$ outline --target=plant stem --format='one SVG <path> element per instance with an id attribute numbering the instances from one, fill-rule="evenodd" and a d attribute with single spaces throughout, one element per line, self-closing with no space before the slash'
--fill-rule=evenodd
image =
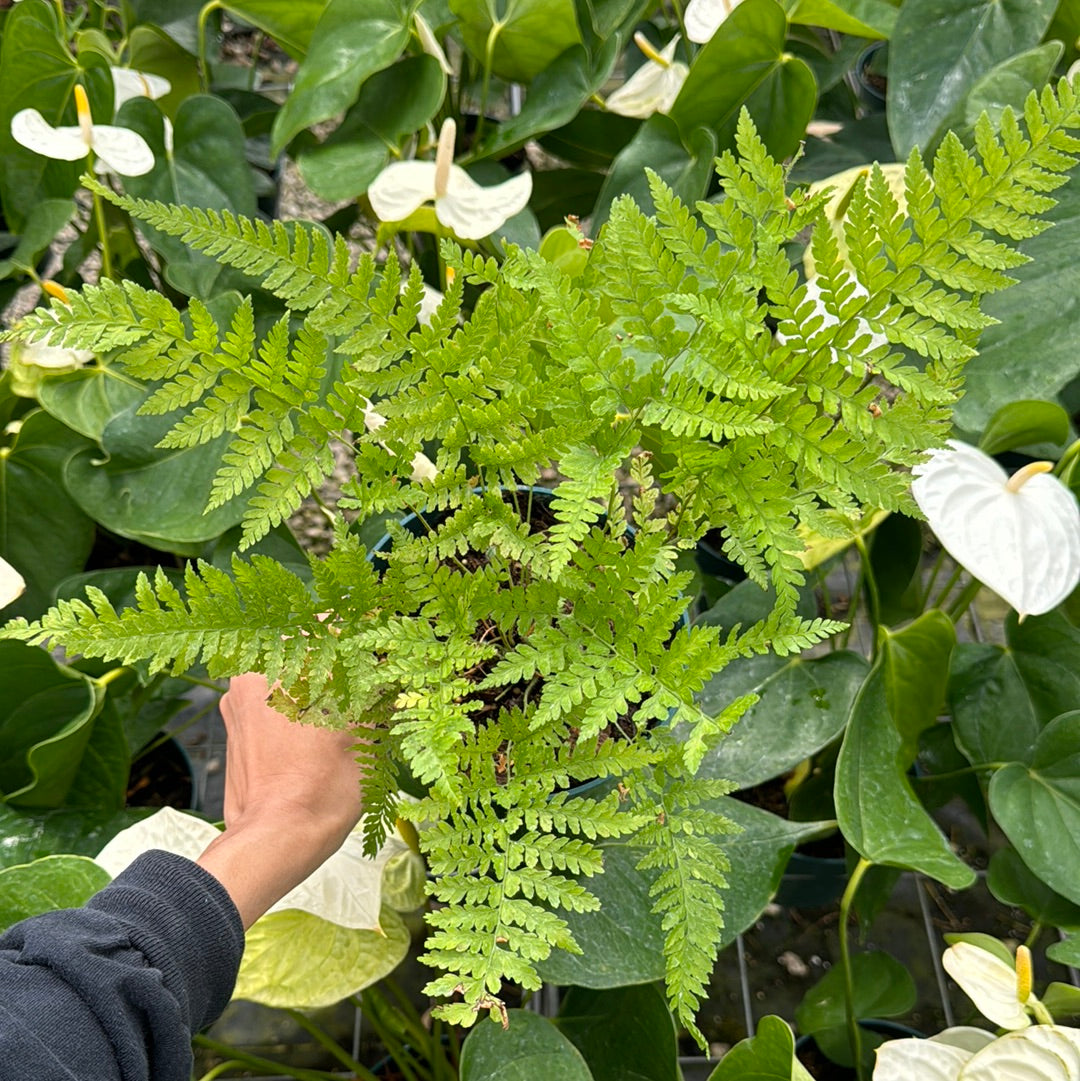
<path id="1" fill-rule="evenodd" d="M 94 215 L 99 235 L 102 260 L 102 278 L 110 280 L 114 279 L 111 252 L 107 232 L 103 204 L 99 195 L 95 191 L 92 196 Z M 93 166 L 91 161 L 90 165 L 91 171 Z"/>
<path id="2" fill-rule="evenodd" d="M 375 1075 L 355 1059 L 315 1022 L 298 1009 L 285 1008 L 284 1012 L 319 1043 L 324 1049 L 355 1075 L 356 1081 L 377 1081 Z"/>
<path id="3" fill-rule="evenodd" d="M 926 604 L 935 585 L 943 566 L 946 553 L 944 548 L 941 547 L 932 568 L 931 573 L 924 590 L 920 590 L 918 607 L 920 614 L 925 610 Z"/>
<path id="4" fill-rule="evenodd" d="M 855 1013 L 854 986 L 850 955 L 848 926 L 850 910 L 861 881 L 866 872 L 872 865 L 871 861 L 861 857 L 853 871 L 840 902 L 839 944 L 844 976 L 845 1006 L 849 1039 L 858 1081 L 865 1081 L 866 1076 L 861 1054 L 861 1030 Z"/>
<path id="5" fill-rule="evenodd" d="M 235 1060 L 247 1068 L 260 1071 L 264 1075 L 285 1075 L 300 1081 L 341 1081 L 335 1075 L 329 1072 L 293 1067 L 236 1049 L 228 1044 L 203 1034 L 197 1034 L 193 1036 L 193 1044 Z"/>
<path id="6" fill-rule="evenodd" d="M 973 577 L 961 592 L 946 613 L 954 623 L 958 622 L 982 588 L 982 583 Z"/>
<path id="7" fill-rule="evenodd" d="M 484 132 L 493 60 L 494 49 L 503 26 L 502 22 L 494 22 L 488 34 L 486 42 L 480 104 L 479 105 L 477 125 L 472 143 L 474 147 L 480 144 Z"/>
<path id="8" fill-rule="evenodd" d="M 871 563 L 869 551 L 863 537 L 859 534 L 855 535 L 855 545 L 860 554 L 862 569 L 863 583 L 867 593 L 868 603 L 868 615 L 871 626 L 871 658 L 876 657 L 878 647 L 879 627 L 881 620 L 880 595 Z"/>
<path id="9" fill-rule="evenodd" d="M 1026 939 L 1024 945 L 1031 949 L 1037 940 L 1043 929 L 1043 925 L 1041 921 L 1035 920 L 1032 925 L 1030 932 Z"/>
<path id="10" fill-rule="evenodd" d="M 949 595 L 959 580 L 963 573 L 963 568 L 957 563 L 933 605 L 936 608 L 943 608 Z"/>
<path id="11" fill-rule="evenodd" d="M 991 762 L 971 766 L 938 774 L 929 774 L 920 776 L 916 779 L 921 783 L 947 780 L 987 770 L 995 770 L 1003 768 L 1009 763 L 999 762 Z"/>
<path id="12" fill-rule="evenodd" d="M 197 26 L 198 44 L 198 66 L 201 91 L 208 94 L 210 84 L 209 71 L 206 48 L 206 29 L 208 19 L 211 13 L 223 6 L 221 0 L 210 0 L 200 9 Z"/>
<path id="13" fill-rule="evenodd" d="M 224 693 L 224 688 L 217 682 L 206 680 L 187 674 L 179 674 L 171 678 L 180 679 L 192 684 L 204 687 L 218 692 L 219 693 Z"/>
<path id="14" fill-rule="evenodd" d="M 214 1081 L 220 1076 L 228 1070 L 236 1068 L 243 1068 L 245 1064 L 238 1059 L 231 1059 L 224 1062 L 213 1068 L 199 1079 L 199 1081 Z"/>

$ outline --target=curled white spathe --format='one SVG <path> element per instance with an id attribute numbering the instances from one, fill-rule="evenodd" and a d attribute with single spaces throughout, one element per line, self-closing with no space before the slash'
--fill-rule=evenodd
<path id="1" fill-rule="evenodd" d="M 0 557 L 0 609 L 12 603 L 25 591 L 26 582 L 20 573 L 2 557 Z"/>
<path id="2" fill-rule="evenodd" d="M 626 81 L 606 99 L 605 106 L 611 112 L 633 118 L 646 119 L 656 113 L 666 114 L 674 103 L 689 73 L 687 65 L 673 58 L 680 38 L 677 34 L 658 54 L 641 33 L 634 35 L 635 42 L 648 58 Z"/>
<path id="3" fill-rule="evenodd" d="M 1048 612 L 1068 597 L 1080 580 L 1080 513 L 1073 492 L 1048 472 L 1031 475 L 1017 488 L 999 464 L 975 447 L 951 439 L 946 449 L 934 450 L 927 461 L 913 469 L 912 494 L 941 543 L 956 561 L 1015 608 L 1021 617 Z"/>
<path id="4" fill-rule="evenodd" d="M 690 0 L 684 15 L 684 21 L 687 37 L 693 42 L 702 44 L 709 41 L 723 22 L 742 0 Z"/>
<path id="5" fill-rule="evenodd" d="M 531 173 L 524 172 L 496 185 L 485 187 L 473 180 L 465 170 L 452 162 L 456 127 L 453 120 L 447 119 L 441 129 L 435 161 L 406 161 L 390 163 L 369 186 L 367 194 L 374 214 L 383 222 L 402 221 L 426 203 L 433 202 L 438 221 L 463 239 L 479 239 L 489 236 L 527 205 L 532 192 Z"/>

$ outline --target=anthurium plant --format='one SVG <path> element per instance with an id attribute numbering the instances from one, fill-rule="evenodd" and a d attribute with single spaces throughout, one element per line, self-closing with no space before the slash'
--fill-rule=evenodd
<path id="1" fill-rule="evenodd" d="M 947 138 L 929 170 L 915 151 L 907 163 L 905 213 L 879 170 L 853 192 L 845 227 L 855 278 L 841 260 L 819 196 L 793 189 L 743 114 L 737 148 L 716 164 L 727 198 L 690 211 L 657 176 L 649 177 L 655 216 L 620 198 L 579 276 L 529 250 L 511 249 L 503 265 L 443 243 L 448 293 L 426 326 L 417 322 L 424 287 L 418 271 L 364 257 L 354 269 L 343 241 L 329 247 L 323 233 L 124 197 L 86 176 L 90 190 L 163 233 L 261 278 L 292 313 L 258 335 L 248 299 L 216 312 L 193 300 L 186 318 L 163 295 L 134 283 L 100 282 L 25 318 L 14 335 L 104 355 L 156 388 L 140 411 L 175 417 L 161 444 L 182 449 L 225 436 L 230 441 L 207 504 L 244 499 L 243 544 L 253 545 L 284 519 L 331 468 L 330 439 L 352 443 L 359 471 L 340 499 L 333 552 L 310 560 L 311 584 L 271 556 L 236 557 L 229 573 L 204 562 L 188 569 L 181 589 L 163 574 L 139 580 L 134 606 L 120 612 L 97 590 L 6 629 L 6 636 L 180 672 L 201 660 L 215 677 L 255 668 L 282 682 L 274 703 L 298 719 L 368 725 L 366 846 L 373 855 L 399 816 L 415 820 L 435 880 L 426 962 L 445 971 L 428 986 L 445 1017 L 467 1023 L 483 1010 L 502 1017 L 501 981 L 538 986 L 537 962 L 577 946 L 562 915 L 596 909 L 587 878 L 603 870 L 598 841 L 622 836 L 642 850 L 639 868 L 656 872 L 651 904 L 662 924 L 669 1002 L 689 1030 L 721 934 L 727 819 L 709 808 L 728 783 L 694 776 L 704 757 L 754 699 L 744 694 L 707 713 L 694 700 L 705 681 L 736 656 L 796 651 L 838 629 L 838 623 L 798 613 L 805 528 L 835 536 L 857 532 L 866 505 L 914 512 L 903 468 L 943 441 L 962 371 L 985 317 L 977 298 L 1010 283 L 1002 268 L 1022 262 L 1010 241 L 1039 231 L 1048 191 L 1064 181 L 1080 110 L 1066 83 L 1027 102 L 1024 127 L 1006 111 L 1000 137 L 983 117 L 976 154 Z M 751 626 L 678 628 L 689 599 L 675 561 L 712 524 L 726 531 L 726 552 L 775 595 L 773 608 Z M 389 524 L 392 548 L 370 559 L 350 520 L 409 513 L 418 532 Z M 818 299 L 791 269 L 784 245 L 812 228 Z M 528 486 L 554 461 L 563 478 L 545 503 Z M 403 767 L 426 789 L 417 804 L 399 802 L 397 776 Z M 575 798 L 573 786 L 606 780 L 606 794 Z M 658 447 L 659 479 L 641 446 Z M 465 287 L 477 298 L 462 314 Z"/>

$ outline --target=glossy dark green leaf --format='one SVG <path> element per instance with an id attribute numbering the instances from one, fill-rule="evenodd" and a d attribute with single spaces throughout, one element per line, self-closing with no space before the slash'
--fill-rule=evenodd
<path id="1" fill-rule="evenodd" d="M 119 811 L 125 806 L 131 763 L 131 755 L 123 721 L 114 703 L 107 697 L 94 721 L 92 734 L 83 754 L 78 771 L 64 799 L 64 805 L 72 809 Z"/>
<path id="2" fill-rule="evenodd" d="M 12 866 L 0 871 L 0 932 L 23 919 L 59 909 L 79 907 L 111 881 L 111 876 L 88 857 L 73 855 L 51 855 L 27 864 Z"/>
<path id="3" fill-rule="evenodd" d="M 1052 720 L 1040 734 L 1027 760 L 1010 764 L 993 774 L 988 791 L 990 807 L 995 818 L 1030 870 L 1052 890 L 1076 904 L 1080 904 L 1080 711 L 1072 711 Z"/>
<path id="4" fill-rule="evenodd" d="M 572 986 L 563 996 L 556 1024 L 560 1032 L 569 1039 L 583 1056 L 594 1081 L 681 1081 L 675 1028 L 660 984 L 652 983 L 603 991 Z"/>
<path id="5" fill-rule="evenodd" d="M 463 1043 L 460 1065 L 460 1081 L 536 1081 L 539 1077 L 547 1081 L 592 1081 L 592 1076 L 580 1053 L 552 1022 L 531 1011 L 516 1009 L 508 1011 L 508 1027 L 480 1020 Z"/>
<path id="6" fill-rule="evenodd" d="M 165 114 L 173 118 L 184 101 L 200 92 L 200 83 L 197 58 L 159 27 L 143 25 L 133 29 L 128 40 L 129 66 L 136 70 L 159 75 L 169 80 L 171 87 L 169 93 L 155 100 Z"/>
<path id="7" fill-rule="evenodd" d="M 905 160 L 913 147 L 920 146 L 926 158 L 933 152 L 947 129 L 963 122 L 966 98 L 979 79 L 996 65 L 1040 43 L 1057 6 L 1057 0 L 906 0 L 900 11 L 890 42 L 889 55 L 887 114 L 897 159 Z"/>
<path id="8" fill-rule="evenodd" d="M 573 0 L 517 0 L 508 4 L 493 0 L 450 0 L 450 10 L 459 17 L 459 27 L 465 46 L 480 65 L 490 56 L 492 74 L 511 82 L 529 83 L 566 50 L 583 42 Z"/>
<path id="9" fill-rule="evenodd" d="M 122 372 L 118 366 L 107 360 L 75 371 L 50 375 L 38 386 L 38 398 L 43 408 L 54 418 L 72 430 L 99 443 L 106 425 L 121 412 L 141 402 L 146 396 L 145 386 Z"/>
<path id="10" fill-rule="evenodd" d="M 644 852 L 627 844 L 611 843 L 603 846 L 604 873 L 588 880 L 588 888 L 601 902 L 601 908 L 595 913 L 563 913 L 583 953 L 578 955 L 556 950 L 537 966 L 544 980 L 560 985 L 575 985 L 600 989 L 652 982 L 664 977 L 663 936 L 659 919 L 652 915 L 649 891 L 654 877 L 635 869 Z"/>
<path id="11" fill-rule="evenodd" d="M 1057 402 L 1021 400 L 1005 404 L 995 412 L 988 422 L 979 442 L 979 448 L 989 455 L 993 455 L 1020 447 L 1043 443 L 1063 444 L 1069 437 L 1069 416 Z"/>
<path id="12" fill-rule="evenodd" d="M 877 587 L 881 623 L 891 626 L 916 616 L 921 608 L 918 595 L 921 583 L 920 572 L 923 550 L 923 528 L 921 523 L 900 513 L 892 513 L 875 529 L 870 540 L 870 563 Z"/>
<path id="13" fill-rule="evenodd" d="M 1059 1023 L 1066 1018 L 1074 1018 L 1080 1015 L 1080 989 L 1072 985 L 1059 982 L 1052 982 L 1040 996 L 1044 1006 Z M 1046 955 L 1050 956 L 1049 948 Z"/>
<path id="14" fill-rule="evenodd" d="M 125 188 L 129 195 L 161 202 L 230 211 L 249 217 L 255 214 L 256 202 L 251 170 L 245 157 L 245 136 L 239 119 L 228 103 L 211 95 L 198 95 L 185 101 L 178 111 L 173 126 L 173 150 L 171 156 L 165 152 L 163 115 L 155 103 L 146 98 L 136 98 L 124 104 L 118 120 L 142 135 L 155 153 L 156 167 L 144 176 L 126 179 Z M 165 278 L 178 291 L 204 299 L 212 294 L 222 266 L 212 258 L 189 247 L 181 241 L 141 222 L 139 228 L 156 252 L 166 261 Z"/>
<path id="15" fill-rule="evenodd" d="M 1003 904 L 1022 909 L 1033 919 L 1048 926 L 1074 931 L 1080 930 L 1080 906 L 1057 894 L 1031 872 L 1015 849 L 1007 847 L 998 850 L 992 855 L 987 872 L 987 885 L 994 897 Z"/>
<path id="16" fill-rule="evenodd" d="M 914 761 L 920 734 L 934 723 L 944 707 L 950 668 L 950 659 L 955 642 L 955 629 L 953 623 L 942 611 L 934 609 L 899 631 L 880 628 L 879 647 L 885 682 L 889 713 L 902 738 L 901 764 L 906 768 Z"/>
<path id="17" fill-rule="evenodd" d="M 149 809 L 126 809 L 120 812 L 56 810 L 50 811 L 28 811 L 0 803 L 0 868 L 31 862 L 51 854 L 73 854 L 95 856 L 115 834 L 152 813 Z"/>
<path id="18" fill-rule="evenodd" d="M 1019 622 L 1011 612 L 1005 621 L 1006 647 L 987 644 L 964 644 L 957 647 L 948 691 L 956 742 L 971 763 L 1027 761 L 1041 730 L 1051 719 L 1074 708 L 1080 700 L 1080 632 L 1059 610 Z"/>
<path id="19" fill-rule="evenodd" d="M 3 610 L 3 618 L 39 616 L 49 605 L 53 586 L 60 579 L 82 569 L 90 552 L 94 535 L 94 524 L 69 493 L 62 479 L 67 460 L 89 446 L 86 440 L 39 409 L 26 417 L 6 454 L 0 454 L 0 555 L 21 573 L 26 582 L 26 593 Z"/>
<path id="20" fill-rule="evenodd" d="M 204 515 L 213 480 L 230 437 L 228 433 L 200 447 L 160 450 L 154 447 L 175 420 L 175 416 L 139 416 L 133 406 L 114 417 L 104 428 L 102 443 L 105 453 L 94 447 L 71 456 L 64 465 L 64 483 L 76 501 L 102 525 L 121 536 L 141 540 L 155 548 L 187 554 L 186 546 L 211 540 L 240 521 L 245 503 L 242 495 Z"/>
<path id="21" fill-rule="evenodd" d="M 914 981 L 906 967 L 887 953 L 876 951 L 856 954 L 850 958 L 854 985 L 854 1012 L 858 1019 L 896 1016 L 905 1013 L 916 1004 L 916 989 Z M 836 964 L 805 994 L 794 1016 L 801 1034 L 815 1034 L 846 1025 L 846 1014 L 843 966 Z"/>
<path id="22" fill-rule="evenodd" d="M 694 130 L 685 144 L 678 127 L 670 117 L 656 113 L 641 126 L 633 139 L 616 157 L 593 210 L 593 228 L 594 234 L 606 220 L 613 200 L 621 195 L 630 195 L 648 215 L 653 206 L 645 169 L 652 169 L 686 202 L 692 205 L 706 194 L 718 146 L 713 133 L 702 126 Z"/>
<path id="23" fill-rule="evenodd" d="M 1009 272 L 1019 283 L 984 300 L 984 311 L 999 322 L 985 330 L 979 345 L 979 353 L 965 369 L 965 393 L 957 405 L 954 420 L 959 429 L 974 436 L 983 431 L 991 416 L 1005 404 L 1018 400 L 1053 400 L 1060 390 L 1076 377 L 1080 342 L 1080 322 L 1063 316 L 1080 292 L 1080 263 L 1074 257 L 1080 243 L 1080 167 L 1071 171 L 1069 182 L 1053 194 L 1059 204 L 1045 215 L 1054 226 L 1020 245 L 1020 250 L 1034 260 Z"/>
<path id="24" fill-rule="evenodd" d="M 60 231 L 73 218 L 76 207 L 72 199 L 46 199 L 39 202 L 30 209 L 14 250 L 8 258 L 0 261 L 0 278 L 5 278 L 14 273 L 27 271 L 36 267 L 38 261 Z"/>
<path id="25" fill-rule="evenodd" d="M 0 161 L 0 198 L 8 228 L 21 231 L 30 211 L 45 198 L 69 198 L 86 163 L 53 161 L 18 145 L 10 134 L 10 119 L 23 108 L 35 108 L 49 124 L 76 123 L 73 88 L 81 73 L 92 103 L 102 111 L 112 103 L 112 84 L 107 65 L 100 57 L 89 56 L 77 62 L 64 44 L 53 4 L 23 3 L 7 14 L 0 46 Z"/>
<path id="26" fill-rule="evenodd" d="M 362 194 L 390 160 L 392 148 L 430 122 L 443 101 L 447 79 L 437 61 L 427 55 L 406 58 L 373 75 L 365 82 L 355 105 L 350 109 L 341 125 L 322 142 L 305 147 L 297 154 L 297 163 L 306 182 L 319 196 L 332 201 L 353 198 Z"/>
<path id="27" fill-rule="evenodd" d="M 811 1077 L 795 1056 L 793 1035 L 787 1023 L 778 1016 L 766 1016 L 758 1022 L 756 1034 L 741 1041 L 728 1052 L 709 1076 L 708 1081 L 806 1081 Z"/>
<path id="28" fill-rule="evenodd" d="M 1071 934 L 1061 941 L 1053 944 L 1047 948 L 1046 954 L 1049 959 L 1059 963 L 1076 967 L 1080 967 L 1080 934 Z"/>
<path id="29" fill-rule="evenodd" d="M 817 86 L 809 66 L 786 50 L 787 18 L 777 0 L 742 0 L 699 53 L 669 114 L 684 134 L 703 126 L 715 132 L 719 151 L 733 148 L 737 121 L 742 107 L 747 107 L 764 144 L 775 158 L 783 158 L 792 154 L 801 142 L 817 101 Z"/>
<path id="30" fill-rule="evenodd" d="M 886 0 L 783 0 L 790 22 L 833 30 L 839 33 L 866 38 L 888 38 L 893 31 L 897 17 L 897 8 Z"/>
<path id="31" fill-rule="evenodd" d="M 577 5 L 579 24 L 583 31 L 591 27 L 594 36 L 602 41 L 608 39 L 618 30 L 628 30 L 639 20 L 649 6 L 649 0 L 578 0 Z"/>
<path id="32" fill-rule="evenodd" d="M 308 48 L 314 30 L 327 5 L 327 0 L 224 0 L 223 8 L 263 31 L 295 59 L 303 58 Z"/>
<path id="33" fill-rule="evenodd" d="M 344 112 L 355 102 L 366 79 L 394 62 L 403 52 L 411 34 L 410 5 L 406 0 L 330 0 L 312 34 L 307 53 L 297 72 L 293 87 L 274 123 L 271 152 L 275 157 L 295 135 L 317 123 L 333 118 Z"/>
<path id="34" fill-rule="evenodd" d="M 560 55 L 532 81 L 528 89 L 523 107 L 517 115 L 499 123 L 472 151 L 471 157 L 494 157 L 510 153 L 538 134 L 558 128 L 572 121 L 589 97 L 599 91 L 609 77 L 618 57 L 621 41 L 617 36 L 607 41 L 593 63 L 583 46 L 575 45 Z"/>
<path id="35" fill-rule="evenodd" d="M 843 731 L 855 696 L 869 669 L 865 659 L 851 651 L 837 651 L 816 659 L 767 655 L 735 660 L 712 678 L 699 694 L 699 704 L 708 713 L 718 713 L 742 694 L 757 693 L 760 700 L 745 713 L 727 736 L 710 749 L 700 767 L 699 775 L 730 780 L 743 790 L 772 777 L 781 776 L 837 737 Z"/>
<path id="36" fill-rule="evenodd" d="M 639 120 L 591 109 L 583 109 L 573 120 L 561 127 L 539 135 L 538 140 L 545 149 L 562 160 L 585 169 L 606 171 L 620 151 L 629 143 L 642 124 Z"/>
<path id="37" fill-rule="evenodd" d="M 964 126 L 972 131 L 982 112 L 986 112 L 996 128 L 1005 109 L 1010 108 L 1016 113 L 1022 114 L 1025 100 L 1033 90 L 1039 90 L 1046 85 L 1063 53 L 1061 42 L 1049 42 L 1011 57 L 990 69 L 971 88 L 964 105 Z"/>
<path id="38" fill-rule="evenodd" d="M 550 230 L 564 223 L 567 215 L 574 215 L 580 218 L 588 217 L 599 196 L 605 179 L 602 173 L 580 169 L 551 169 L 534 174 L 532 194 L 529 205 L 541 229 Z"/>
<path id="39" fill-rule="evenodd" d="M 11 806 L 53 808 L 61 805 L 73 783 L 93 731 L 93 723 L 104 701 L 104 692 L 95 683 L 72 669 L 58 665 L 45 650 L 15 641 L 0 642 L 0 794 Z"/>
<path id="40" fill-rule="evenodd" d="M 919 871 L 954 888 L 964 888 L 974 881 L 974 872 L 955 856 L 939 829 L 916 798 L 904 771 L 902 738 L 889 708 L 890 695 L 883 658 L 878 659 L 857 695 L 837 763 L 834 796 L 838 820 L 845 839 L 867 860 Z"/>

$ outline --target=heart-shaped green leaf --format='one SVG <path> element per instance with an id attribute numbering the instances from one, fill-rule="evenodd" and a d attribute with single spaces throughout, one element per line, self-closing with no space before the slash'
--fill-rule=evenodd
<path id="1" fill-rule="evenodd" d="M 1076 904 L 1080 904 L 1080 711 L 1072 711 L 1052 720 L 1039 735 L 1026 761 L 1012 763 L 997 771 L 991 779 L 988 795 L 992 813 L 1031 871 L 1052 890 Z"/>
<path id="2" fill-rule="evenodd" d="M 28 864 L 10 866 L 0 871 L 0 933 L 20 920 L 50 911 L 80 906 L 111 881 L 110 876 L 91 859 L 76 855 L 50 855 Z"/>
<path id="3" fill-rule="evenodd" d="M 810 1075 L 795 1057 L 793 1035 L 787 1023 L 777 1016 L 766 1016 L 759 1021 L 756 1034 L 739 1042 L 724 1056 L 707 1081 L 809 1081 Z"/>
<path id="4" fill-rule="evenodd" d="M 954 888 L 963 888 L 974 882 L 974 872 L 955 856 L 942 833 L 915 797 L 903 767 L 903 741 L 889 707 L 890 694 L 883 658 L 878 659 L 856 697 L 837 763 L 834 796 L 839 823 L 845 839 L 868 861 L 920 871 Z"/>
<path id="5" fill-rule="evenodd" d="M 463 1043 L 460 1067 L 461 1081 L 534 1081 L 541 1077 L 548 1081 L 592 1081 L 592 1076 L 581 1054 L 552 1022 L 530 1011 L 516 1009 L 508 1011 L 508 1024 L 506 1028 L 494 1023 L 480 1021 Z"/>
<path id="6" fill-rule="evenodd" d="M 818 86 L 807 64 L 786 50 L 787 16 L 776 0 L 744 0 L 731 13 L 696 57 L 670 114 L 685 136 L 702 126 L 715 132 L 719 151 L 733 148 L 737 121 L 742 107 L 748 108 L 760 136 L 772 155 L 781 159 L 793 153 L 801 141 L 816 106 Z"/>
<path id="7" fill-rule="evenodd" d="M 1056 0 L 906 0 L 898 16 L 889 47 L 887 115 L 897 158 L 904 161 L 916 145 L 928 159 L 947 130 L 963 122 L 966 97 L 981 77 L 996 65 L 1040 43 L 1057 6 Z"/>

